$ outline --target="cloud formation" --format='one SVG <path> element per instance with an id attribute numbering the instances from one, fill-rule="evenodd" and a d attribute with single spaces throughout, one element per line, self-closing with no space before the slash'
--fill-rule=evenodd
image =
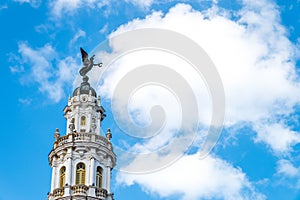
<path id="1" fill-rule="evenodd" d="M 276 175 L 280 178 L 279 179 L 278 183 L 289 187 L 292 188 L 294 188 L 298 190 L 300 189 L 300 166 L 295 166 L 290 160 L 284 159 L 280 159 L 277 163 L 277 171 Z"/>
<path id="2" fill-rule="evenodd" d="M 249 181 L 246 176 L 240 169 L 232 167 L 229 163 L 211 155 L 202 160 L 199 159 L 199 154 L 187 155 L 169 167 L 161 170 L 155 173 L 147 174 L 139 174 L 135 175 L 123 173 L 118 173 L 117 178 L 117 182 L 129 185 L 136 183 L 142 186 L 143 190 L 150 193 L 155 193 L 165 198 L 176 194 L 183 197 L 179 199 L 189 200 L 204 199 L 230 199 L 241 200 L 254 199 L 258 200 L 265 199 L 265 196 L 257 192 Z"/>
<path id="3" fill-rule="evenodd" d="M 54 48 L 51 45 L 47 44 L 42 47 L 34 49 L 24 42 L 20 42 L 18 51 L 21 57 L 15 61 L 21 65 L 21 67 L 11 67 L 11 71 L 14 73 L 22 72 L 28 70 L 30 71 L 29 76 L 25 78 L 24 82 L 33 82 L 38 84 L 39 91 L 47 95 L 51 101 L 57 102 L 61 100 L 64 96 L 64 85 L 71 85 L 75 76 L 76 71 L 78 70 L 79 66 L 74 58 L 68 57 L 61 59 L 59 57 L 56 53 Z M 30 69 L 24 69 L 23 65 L 25 65 Z"/>
<path id="4" fill-rule="evenodd" d="M 86 36 L 86 32 L 80 29 L 75 33 L 75 34 L 73 38 L 71 40 L 70 39 L 69 46 L 71 46 L 76 42 L 77 42 L 79 38 L 84 37 Z"/>
<path id="5" fill-rule="evenodd" d="M 275 5 L 266 1 L 258 3 L 243 1 L 244 5 L 242 9 L 233 14 L 225 10 L 216 7 L 202 12 L 195 10 L 188 5 L 184 4 L 179 4 L 170 9 L 168 13 L 155 12 L 143 19 L 136 19 L 120 27 L 113 35 L 140 28 L 161 28 L 173 30 L 183 34 L 189 37 L 199 44 L 210 56 L 218 69 L 225 88 L 226 100 L 226 113 L 225 126 L 228 127 L 243 123 L 250 123 L 253 127 L 260 126 L 274 126 L 278 123 L 277 116 L 288 116 L 294 112 L 294 106 L 300 102 L 299 95 L 294 95 L 300 92 L 298 79 L 295 68 L 296 56 L 296 47 L 288 40 L 285 29 L 280 23 L 279 15 Z M 277 136 L 287 140 L 292 140 L 287 145 L 279 147 L 279 143 L 269 145 L 272 149 L 286 151 L 292 145 L 298 142 L 298 136 L 292 136 L 298 133 L 291 131 L 289 126 L 285 126 L 287 133 Z M 237 15 L 240 17 L 236 20 L 232 20 L 231 15 Z M 260 137 L 260 140 L 269 144 L 271 140 L 266 140 Z M 137 63 L 140 57 L 136 57 Z M 289 137 L 295 139 L 287 139 Z"/>
<path id="6" fill-rule="evenodd" d="M 277 173 L 283 175 L 290 177 L 296 177 L 300 176 L 300 170 L 299 166 L 298 168 L 294 166 L 291 162 L 291 161 L 284 159 L 282 159 L 277 162 L 278 166 L 277 167 Z"/>
<path id="7" fill-rule="evenodd" d="M 257 142 L 264 142 L 270 146 L 273 151 L 277 154 L 285 154 L 291 151 L 293 146 L 298 143 L 300 143 L 300 135 L 298 132 L 290 130 L 290 128 L 285 125 L 278 123 L 274 123 L 270 124 L 260 124 L 254 128 L 257 133 L 257 136 L 255 140 Z"/>
<path id="8" fill-rule="evenodd" d="M 37 8 L 40 6 L 41 2 L 41 0 L 14 0 L 12 1 L 17 2 L 21 4 L 27 3 L 31 5 L 32 7 Z"/>
<path id="9" fill-rule="evenodd" d="M 281 25 L 279 13 L 276 6 L 268 1 L 253 2 L 245 0 L 240 10 L 236 11 L 225 10 L 216 6 L 204 11 L 199 11 L 186 4 L 178 4 L 165 13 L 155 12 L 143 19 L 136 19 L 120 27 L 111 36 L 140 28 L 161 28 L 176 31 L 189 37 L 199 44 L 210 56 L 218 69 L 224 85 L 226 97 L 226 116 L 224 128 L 239 126 L 250 125 L 257 134 L 255 141 L 264 143 L 278 155 L 287 155 L 300 140 L 299 133 L 295 131 L 287 124 L 279 120 L 278 116 L 288 117 L 295 112 L 295 107 L 300 101 L 299 95 L 300 89 L 295 66 L 297 47 L 289 41 L 285 28 Z M 217 157 L 209 156 L 201 161 L 197 159 L 196 155 L 187 155 L 167 169 L 147 175 L 118 174 L 120 183 L 130 184 L 137 183 L 148 192 L 158 193 L 161 197 L 167 197 L 177 193 L 181 194 L 184 199 L 219 198 L 226 199 L 264 199 L 264 196 L 256 192 L 252 183 L 248 180 L 242 170 L 233 166 Z M 110 99 L 112 91 L 110 91 L 118 81 L 117 77 L 121 72 L 109 74 L 109 80 L 104 80 L 104 84 L 101 89 L 103 95 Z M 194 164 L 199 169 L 203 169 L 203 165 L 213 169 L 202 172 L 185 173 L 181 176 L 178 171 L 188 172 Z M 142 110 L 149 107 L 151 98 L 145 98 L 135 107 Z M 141 61 L 145 61 L 145 56 L 135 56 L 135 64 L 130 63 L 130 67 L 137 67 Z M 214 181 L 216 177 L 226 177 L 233 181 L 227 181 L 227 186 L 222 185 L 222 178 L 220 182 Z M 118 69 L 125 68 L 130 62 L 121 63 Z M 139 164 L 138 157 L 129 164 L 132 165 Z M 171 175 L 180 176 L 179 181 L 173 180 Z M 175 63 L 172 68 L 176 69 L 183 66 Z M 157 180 L 165 180 L 169 182 L 160 184 Z M 207 180 L 208 186 L 202 183 L 202 179 Z M 191 180 L 194 184 L 188 184 Z M 202 192 L 202 188 L 207 189 Z M 152 163 L 143 163 L 147 165 Z"/>
<path id="10" fill-rule="evenodd" d="M 77 12 L 77 10 L 85 8 L 101 8 L 106 5 L 109 5 L 111 2 L 108 0 L 71 0 L 73 1 L 67 0 L 52 0 L 51 2 L 50 0 L 49 6 L 51 15 L 56 18 L 61 18 L 64 14 L 68 15 L 72 15 Z"/>
<path id="11" fill-rule="evenodd" d="M 125 2 L 131 3 L 138 6 L 143 9 L 147 9 L 151 7 L 151 6 L 154 2 L 154 0 L 125 0 Z"/>
<path id="12" fill-rule="evenodd" d="M 49 3 L 51 4 L 48 6 L 52 8 L 51 13 L 51 14 L 56 17 L 61 17 L 62 13 L 64 13 L 68 14 L 73 12 L 77 9 L 82 5 L 82 1 L 80 0 L 75 0 L 71 1 L 67 0 L 55 0 Z"/>
<path id="13" fill-rule="evenodd" d="M 95 8 L 99 9 L 105 6 L 108 6 L 105 11 L 105 16 L 108 12 L 109 14 L 112 8 L 113 10 L 120 2 L 115 0 L 71 0 L 73 1 L 67 0 L 51 0 L 49 6 L 51 15 L 56 18 L 59 18 L 65 14 L 70 15 L 71 15 L 75 14 L 78 10 L 82 9 L 91 8 Z M 139 9 L 146 10 L 150 8 L 151 6 L 155 1 L 153 0 L 125 0 L 120 3 L 123 3 L 130 4 L 135 6 Z M 17 0 L 20 1 L 30 1 L 28 0 Z"/>

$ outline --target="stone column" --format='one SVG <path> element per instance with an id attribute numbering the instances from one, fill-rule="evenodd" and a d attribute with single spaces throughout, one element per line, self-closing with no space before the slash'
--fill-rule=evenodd
<path id="1" fill-rule="evenodd" d="M 90 162 L 90 166 L 89 181 L 89 185 L 91 186 L 95 186 L 95 158 L 93 157 L 91 157 Z M 97 196 L 96 195 L 95 191 L 95 187 L 90 187 L 89 191 L 89 195 L 93 197 Z"/>
<path id="2" fill-rule="evenodd" d="M 72 160 L 70 156 L 68 159 L 67 157 L 66 168 L 66 184 L 71 185 L 72 185 Z"/>
<path id="3" fill-rule="evenodd" d="M 111 170 L 109 166 L 105 167 L 107 168 L 106 173 L 107 171 L 106 176 L 106 182 L 107 188 L 106 188 L 108 193 L 110 193 L 110 184 L 111 174 Z"/>
<path id="4" fill-rule="evenodd" d="M 57 169 L 56 165 L 53 165 L 52 170 L 52 174 L 51 189 L 51 193 L 53 193 L 53 191 L 55 188 L 55 184 L 56 180 L 55 182 L 56 176 L 56 167 Z"/>
<path id="5" fill-rule="evenodd" d="M 63 187 L 65 187 L 64 192 L 65 190 L 65 194 L 63 195 L 67 196 L 71 194 L 70 187 L 71 189 L 72 179 L 72 158 L 70 157 L 68 157 L 66 163 L 66 177 L 65 177 L 66 179 L 65 184 L 67 184 Z"/>
<path id="6" fill-rule="evenodd" d="M 80 117 L 78 113 L 79 113 L 79 105 L 76 109 L 75 116 L 74 115 L 75 121 L 75 128 L 77 132 L 80 132 L 79 123 L 80 125 Z"/>
<path id="7" fill-rule="evenodd" d="M 51 187 L 51 191 L 52 193 L 55 188 L 56 190 L 57 185 L 56 187 L 57 173 L 57 161 L 56 157 L 54 157 L 52 163 L 52 176 Z"/>
<path id="8" fill-rule="evenodd" d="M 90 162 L 90 176 L 89 181 L 90 179 L 89 185 L 93 185 L 94 184 L 95 186 L 95 158 L 93 157 L 91 157 Z"/>

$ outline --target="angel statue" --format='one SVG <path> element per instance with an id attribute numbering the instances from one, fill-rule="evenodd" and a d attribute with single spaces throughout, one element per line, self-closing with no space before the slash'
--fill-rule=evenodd
<path id="1" fill-rule="evenodd" d="M 83 79 L 87 79 L 88 81 L 88 77 L 86 75 L 92 68 L 94 66 L 102 67 L 102 63 L 94 64 L 94 59 L 95 55 L 94 55 L 90 58 L 88 57 L 88 53 L 84 50 L 81 48 L 80 49 L 82 56 L 82 61 L 84 66 L 81 68 L 79 72 L 82 77 L 83 75 Z"/>

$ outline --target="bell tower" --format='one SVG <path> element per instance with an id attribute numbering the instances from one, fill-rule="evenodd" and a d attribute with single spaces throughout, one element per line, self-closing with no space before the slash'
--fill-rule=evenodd
<path id="1" fill-rule="evenodd" d="M 101 105 L 100 98 L 95 91 L 90 85 L 88 81 L 88 77 L 84 73 L 81 85 L 74 90 L 72 97 L 68 99 L 68 103 L 64 110 L 64 116 L 67 122 L 66 133 L 62 136 L 57 128 L 54 135 L 55 139 L 54 145 L 48 157 L 52 172 L 51 188 L 47 200 L 113 200 L 113 194 L 110 189 L 111 170 L 116 166 L 116 155 L 114 154 L 112 145 L 110 141 L 112 135 L 109 128 L 105 136 L 100 135 L 100 129 L 102 121 L 105 117 L 105 110 Z M 90 64 L 88 57 L 84 64 Z M 84 66 L 81 70 L 85 68 Z"/>

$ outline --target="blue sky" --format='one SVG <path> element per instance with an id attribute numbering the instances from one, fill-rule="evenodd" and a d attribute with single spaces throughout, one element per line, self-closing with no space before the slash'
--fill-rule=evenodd
<path id="1" fill-rule="evenodd" d="M 0 148 L 0 200 L 31 199 L 45 199 L 50 189 L 51 170 L 47 157 L 53 145 L 55 128 L 65 131 L 65 121 L 62 111 L 76 84 L 75 79 L 81 63 L 79 46 L 90 52 L 100 43 L 113 35 L 140 28 L 159 28 L 171 30 L 181 33 L 195 41 L 204 49 L 214 62 L 223 82 L 226 99 L 226 112 L 222 134 L 212 152 L 204 159 L 200 160 L 197 153 L 200 148 L 197 144 L 172 165 L 154 173 L 138 175 L 122 173 L 117 170 L 113 171 L 113 181 L 112 190 L 115 194 L 115 198 L 120 200 L 135 199 L 266 199 L 300 199 L 300 83 L 299 79 L 300 55 L 300 0 L 286 0 L 253 2 L 249 0 L 184 1 L 146 0 L 121 1 L 93 0 L 16 0 L 10 1 L 2 0 L 0 4 L 1 34 L 1 55 L 0 62 L 2 93 L 2 113 L 0 117 L 2 124 Z M 109 116 L 103 121 L 103 131 L 111 127 L 113 134 L 112 142 L 117 146 L 134 146 L 134 150 L 157 149 L 153 142 L 127 141 L 114 120 L 110 102 L 115 84 L 126 72 L 126 65 L 140 65 L 150 53 L 143 52 L 137 56 L 129 57 L 119 61 L 97 87 Z M 149 120 L 149 115 L 144 116 L 153 98 L 162 103 L 168 112 L 168 101 L 172 106 L 174 102 L 165 96 L 157 98 L 150 88 L 135 98 L 132 107 L 140 115 L 134 120 L 143 124 Z M 210 109 L 203 108 L 201 118 L 205 128 L 207 118 L 211 113 Z M 177 119 L 173 109 L 170 118 L 170 128 L 174 128 Z M 193 77 L 187 73 L 186 78 L 191 80 L 190 85 L 198 86 Z M 137 166 L 141 164 L 137 157 L 131 164 Z"/>

